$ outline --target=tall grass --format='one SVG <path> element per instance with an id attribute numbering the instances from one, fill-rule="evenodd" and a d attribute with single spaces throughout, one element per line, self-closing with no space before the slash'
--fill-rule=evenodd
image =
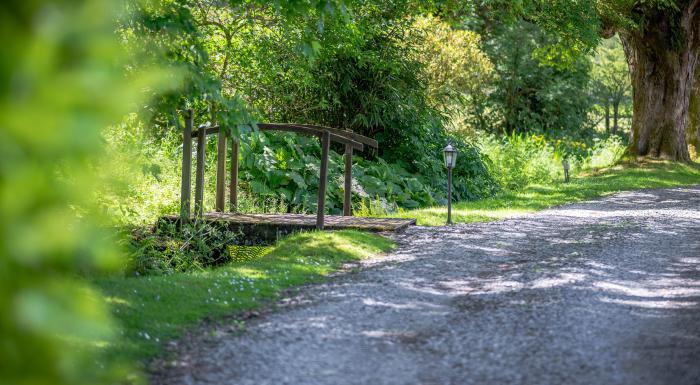
<path id="1" fill-rule="evenodd" d="M 589 150 L 588 156 L 583 161 L 580 168 L 587 170 L 595 170 L 609 167 L 618 163 L 622 158 L 625 152 L 626 148 L 622 140 L 619 136 L 612 136 L 604 140 L 594 139 L 594 144 Z"/>
<path id="2" fill-rule="evenodd" d="M 624 154 L 625 147 L 620 137 L 614 136 L 604 139 L 594 139 L 592 145 L 577 141 L 567 140 L 561 140 L 551 141 L 542 135 L 526 134 L 515 134 L 498 138 L 493 136 L 483 136 L 478 139 L 478 144 L 483 153 L 490 159 L 489 170 L 502 188 L 508 191 L 519 191 L 533 184 L 548 184 L 554 181 L 563 179 L 563 160 L 568 159 L 571 166 L 571 172 L 575 174 L 589 170 L 595 170 L 612 166 L 618 163 Z"/>
<path id="3" fill-rule="evenodd" d="M 554 146 L 545 140 L 544 136 L 532 135 L 515 134 L 499 138 L 492 136 L 487 136 L 479 138 L 479 146 L 483 152 L 490 159 L 489 170 L 503 189 L 510 190 L 518 190 L 534 183 L 546 183 L 562 176 L 563 171 L 560 163 L 561 155 L 556 151 Z"/>

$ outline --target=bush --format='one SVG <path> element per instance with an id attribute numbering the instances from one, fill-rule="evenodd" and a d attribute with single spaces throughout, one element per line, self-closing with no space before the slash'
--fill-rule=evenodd
<path id="1" fill-rule="evenodd" d="M 618 136 L 612 136 L 603 140 L 595 138 L 593 146 L 589 150 L 588 155 L 582 163 L 582 168 L 589 169 L 598 169 L 612 166 L 618 163 L 622 158 L 626 151 L 626 147 L 622 139 Z"/>
<path id="2" fill-rule="evenodd" d="M 619 162 L 625 152 L 626 147 L 620 137 L 614 136 L 605 139 L 593 138 L 593 145 L 589 146 L 583 142 L 575 140 L 563 140 L 549 141 L 543 135 L 523 134 L 515 134 L 498 139 L 494 136 L 484 136 L 479 141 L 479 147 L 489 159 L 489 171 L 502 187 L 509 190 L 520 190 L 530 184 L 544 184 L 563 179 L 563 171 L 562 162 L 564 158 L 569 159 L 572 172 L 579 170 L 598 169 L 612 166 Z"/>
<path id="3" fill-rule="evenodd" d="M 230 260 L 228 248 L 239 240 L 240 235 L 227 229 L 225 224 L 201 222 L 194 222 L 179 228 L 174 221 L 162 220 L 154 227 L 135 226 L 129 229 L 126 235 L 127 247 L 129 255 L 125 273 L 138 275 L 147 274 L 166 274 L 185 271 L 200 270 L 208 266 L 215 266 Z"/>
<path id="4" fill-rule="evenodd" d="M 180 169 L 182 149 L 177 146 L 182 137 L 172 132 L 158 139 L 150 134 L 136 115 L 132 114 L 119 124 L 111 126 L 103 130 L 102 135 L 106 145 L 106 153 L 96 165 L 106 182 L 102 184 L 95 194 L 95 198 L 107 215 L 118 225 L 153 223 L 161 215 L 178 211 L 180 195 Z"/>
<path id="5" fill-rule="evenodd" d="M 80 277 L 86 274 L 104 272 L 116 267 L 120 256 L 111 238 L 103 231 L 100 213 L 93 205 L 91 193 L 100 183 L 88 165 L 103 154 L 99 130 L 115 122 L 135 104 L 144 103 L 142 89 L 158 91 L 168 71 L 133 72 L 126 76 L 120 69 L 127 67 L 129 59 L 114 34 L 120 6 L 114 2 L 94 0 L 69 2 L 4 2 L 0 10 L 0 22 L 4 43 L 0 48 L 0 168 L 2 206 L 0 213 L 0 342 L 0 382 L 7 384 L 88 384 L 115 383 L 120 367 L 100 359 L 100 347 L 108 345 L 113 337 L 112 320 L 100 298 Z"/>
<path id="6" fill-rule="evenodd" d="M 561 178 L 563 173 L 561 163 L 561 156 L 557 153 L 552 145 L 547 142 L 542 135 L 515 134 L 498 139 L 493 136 L 483 137 L 478 145 L 490 160 L 490 172 L 502 187 L 509 190 L 519 190 L 530 184 L 550 182 L 557 178 Z"/>

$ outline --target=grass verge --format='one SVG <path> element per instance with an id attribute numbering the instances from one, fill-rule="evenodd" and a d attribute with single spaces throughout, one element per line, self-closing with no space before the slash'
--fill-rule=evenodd
<path id="1" fill-rule="evenodd" d="M 279 242 L 270 253 L 259 259 L 243 263 L 234 263 L 200 272 L 180 273 L 164 276 L 134 277 L 111 277 L 97 279 L 94 283 L 103 293 L 121 327 L 120 336 L 115 343 L 107 347 L 107 353 L 127 362 L 141 362 L 161 352 L 167 342 L 176 339 L 186 330 L 205 318 L 233 314 L 258 308 L 276 298 L 286 289 L 296 286 L 320 280 L 329 273 L 335 271 L 344 263 L 358 260 L 393 249 L 394 245 L 391 241 L 377 235 L 355 231 L 299 233 Z"/>
<path id="2" fill-rule="evenodd" d="M 536 211 L 563 204 L 581 201 L 611 194 L 616 192 L 650 188 L 659 188 L 700 184 L 700 166 L 696 164 L 691 165 L 660 161 L 649 161 L 641 164 L 623 164 L 599 171 L 586 173 L 574 176 L 569 184 L 560 182 L 549 185 L 531 185 L 518 192 L 502 192 L 491 198 L 468 202 L 453 203 L 452 218 L 454 223 L 466 223 L 498 220 L 517 215 Z M 430 226 L 437 226 L 446 224 L 447 209 L 443 206 L 406 211 L 401 213 L 394 213 L 388 216 L 397 217 L 416 218 L 419 225 Z"/>

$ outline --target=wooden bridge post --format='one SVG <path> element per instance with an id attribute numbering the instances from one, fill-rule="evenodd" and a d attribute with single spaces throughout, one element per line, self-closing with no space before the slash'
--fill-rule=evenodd
<path id="1" fill-rule="evenodd" d="M 218 133 L 217 150 L 217 163 L 216 186 L 216 205 L 215 210 L 218 212 L 223 212 L 225 205 L 225 183 L 226 175 L 225 174 L 227 149 L 227 142 L 226 133 L 223 128 L 220 128 Z"/>
<path id="2" fill-rule="evenodd" d="M 344 158 L 345 156 L 344 185 L 343 216 L 352 216 L 352 200 L 351 202 L 352 194 L 352 163 L 353 147 L 346 143 L 345 148 Z"/>
<path id="3" fill-rule="evenodd" d="M 230 212 L 237 212 L 237 192 L 238 170 L 238 164 L 239 142 L 238 138 L 232 137 L 231 156 L 230 184 L 229 186 L 230 206 L 229 208 Z"/>
<path id="4" fill-rule="evenodd" d="M 198 218 L 203 216 L 203 198 L 205 157 L 206 139 L 206 125 L 202 125 L 198 127 L 197 136 L 198 140 L 197 145 L 197 157 L 196 170 L 195 193 L 195 214 Z"/>
<path id="5" fill-rule="evenodd" d="M 191 173 L 192 151 L 192 137 L 193 111 L 190 109 L 185 111 L 185 125 L 183 133 L 183 158 L 182 167 L 181 190 L 181 201 L 180 216 L 181 224 L 185 224 L 189 221 L 190 211 L 191 187 Z"/>
<path id="6" fill-rule="evenodd" d="M 325 203 L 327 179 L 330 138 L 330 131 L 324 130 L 321 136 L 321 147 L 322 151 L 321 156 L 320 175 L 317 210 L 317 218 L 316 225 L 317 229 L 322 230 L 324 226 Z"/>

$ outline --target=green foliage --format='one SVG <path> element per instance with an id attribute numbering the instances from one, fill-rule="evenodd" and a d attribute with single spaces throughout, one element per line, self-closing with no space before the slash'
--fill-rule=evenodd
<path id="1" fill-rule="evenodd" d="M 266 255 L 274 249 L 274 247 L 261 245 L 230 245 L 228 249 L 232 262 L 236 262 L 238 263 L 245 262 L 249 262 L 253 260 L 258 259 Z"/>
<path id="2" fill-rule="evenodd" d="M 605 134 L 616 134 L 614 124 L 614 110 L 616 105 L 618 110 L 618 128 L 628 128 L 631 124 L 631 119 L 626 119 L 625 127 L 620 127 L 620 115 L 632 116 L 631 93 L 632 87 L 627 63 L 622 45 L 617 36 L 610 39 L 603 40 L 599 46 L 593 59 L 593 65 L 591 73 L 593 98 L 597 101 L 593 112 L 598 119 L 597 127 L 604 127 L 605 113 L 608 108 L 610 130 Z"/>
<path id="3" fill-rule="evenodd" d="M 296 211 L 315 211 L 317 202 L 320 147 L 317 140 L 289 135 L 274 135 L 252 134 L 248 143 L 242 144 L 241 178 L 249 184 L 253 194 L 279 198 Z M 431 205 L 444 199 L 444 166 L 431 160 L 423 164 L 423 167 L 434 167 L 431 172 L 417 175 L 400 166 L 400 163 L 390 163 L 380 158 L 367 160 L 359 157 L 353 157 L 353 202 L 357 205 L 367 199 L 379 199 L 384 201 L 385 209 L 412 208 Z M 488 188 L 494 188 L 476 149 L 460 143 L 461 173 L 457 174 L 455 179 L 459 185 L 455 195 L 460 199 L 468 199 L 480 196 Z M 333 152 L 329 160 L 329 180 L 326 205 L 330 214 L 342 213 L 344 163 L 341 155 Z M 442 151 L 440 147 L 433 150 L 440 156 Z M 470 179 L 468 173 L 472 173 L 476 176 Z"/>
<path id="4" fill-rule="evenodd" d="M 150 135 L 141 135 L 136 126 L 129 130 L 116 130 L 116 137 L 110 128 L 106 133 L 109 156 L 105 157 L 106 163 L 100 170 L 120 182 L 98 190 L 99 203 L 118 225 L 137 225 L 152 224 L 160 215 L 177 213 L 179 208 L 181 152 L 178 138 L 155 140 Z M 317 139 L 291 134 L 267 134 L 252 132 L 241 142 L 239 156 L 239 212 L 312 212 L 316 210 L 319 179 L 320 147 Z M 380 200 L 385 211 L 393 211 L 433 205 L 444 200 L 444 166 L 439 165 L 437 186 L 431 184 L 431 179 L 410 172 L 395 163 L 389 163 L 380 158 L 367 160 L 356 156 L 353 160 L 353 206 L 358 209 L 372 201 Z M 331 151 L 326 207 L 330 214 L 342 214 L 344 181 L 344 161 L 341 154 Z M 486 188 L 495 189 L 491 179 L 485 179 L 489 184 L 483 185 L 484 178 L 469 179 L 459 174 L 455 179 L 459 185 L 455 196 L 461 199 L 478 197 Z M 207 157 L 205 188 L 205 210 L 211 210 L 214 204 L 215 174 L 215 157 Z M 458 162 L 471 163 L 470 156 L 479 157 L 478 151 L 463 145 Z M 488 173 L 478 157 L 478 163 L 473 172 L 478 175 Z M 212 153 L 216 150 L 211 146 L 207 153 Z M 141 148 L 138 143 L 147 143 Z M 468 195 L 470 191 L 477 191 L 472 195 Z"/>
<path id="5" fill-rule="evenodd" d="M 563 173 L 559 157 L 553 145 L 547 142 L 543 136 L 519 134 L 513 134 L 499 140 L 492 136 L 480 138 L 480 146 L 490 160 L 490 171 L 504 189 L 516 191 L 520 190 L 531 184 L 548 183 L 560 177 Z"/>
<path id="6" fill-rule="evenodd" d="M 239 91 L 231 86 L 230 67 L 234 64 L 245 65 L 246 55 L 235 55 L 242 36 L 258 28 L 257 24 L 269 22 L 292 25 L 296 23 L 311 24 L 317 29 L 322 29 L 326 15 L 342 19 L 346 11 L 342 1 L 334 0 L 278 1 L 271 2 L 258 0 L 217 2 L 202 0 L 157 0 L 150 2 L 133 2 L 129 5 L 134 8 L 134 16 L 122 24 L 122 36 L 132 47 L 140 47 L 143 40 L 150 41 L 161 50 L 148 50 L 151 61 L 183 70 L 186 74 L 176 92 L 162 95 L 157 103 L 150 107 L 154 114 L 154 123 L 181 127 L 176 113 L 186 108 L 193 108 L 199 116 L 206 115 L 234 133 L 247 132 L 247 127 L 253 120 L 248 106 Z M 296 48 L 305 55 L 313 55 L 318 44 L 312 33 L 315 28 L 308 28 L 295 36 Z"/>
<path id="7" fill-rule="evenodd" d="M 587 127 L 588 112 L 592 102 L 589 96 L 588 88 L 590 67 L 590 59 L 584 56 L 576 56 L 565 66 L 543 65 L 541 61 L 535 54 L 538 50 L 551 44 L 553 38 L 538 26 L 525 22 L 520 22 L 512 25 L 496 25 L 490 28 L 475 26 L 483 29 L 485 49 L 494 64 L 495 70 L 494 82 L 489 97 L 487 113 L 499 117 L 494 121 L 494 117 L 483 117 L 484 122 L 491 119 L 490 131 L 496 133 L 531 132 L 552 135 L 570 135 L 581 131 Z"/>
<path id="8" fill-rule="evenodd" d="M 493 81 L 493 65 L 488 57 L 481 49 L 481 37 L 473 31 L 455 29 L 437 17 L 425 16 L 417 18 L 412 28 L 411 34 L 418 34 L 419 43 L 417 49 L 417 57 L 424 67 L 423 76 L 428 88 L 430 103 L 447 116 L 448 129 L 459 132 L 463 136 L 475 130 L 485 130 L 489 128 L 486 117 L 486 105 L 489 88 L 487 85 Z"/>
<path id="9" fill-rule="evenodd" d="M 103 131 L 103 137 L 106 147 L 105 155 L 94 163 L 102 182 L 95 191 L 95 201 L 114 225 L 120 226 L 143 225 L 153 225 L 160 216 L 179 212 L 180 202 L 182 151 L 181 135 L 175 132 L 152 133 L 136 115 L 131 114 L 120 124 L 110 126 Z M 258 212 L 278 213 L 288 211 L 288 203 L 274 195 L 259 195 L 246 187 L 238 193 L 238 210 L 243 213 Z M 209 209 L 214 208 L 216 156 L 206 156 L 204 205 Z M 216 154 L 216 137 L 210 137 L 206 149 L 207 154 Z M 250 158 L 256 158 L 251 153 Z M 243 184 L 248 183 L 244 178 Z"/>
<path id="10" fill-rule="evenodd" d="M 250 131 L 255 120 L 319 123 L 352 130 L 379 139 L 379 152 L 360 153 L 354 161 L 356 191 L 353 198 L 356 205 L 369 196 L 384 199 L 387 207 L 410 208 L 434 204 L 445 199 L 445 171 L 441 158 L 442 147 L 450 140 L 445 129 L 444 101 L 431 97 L 425 77 L 429 71 L 414 52 L 427 47 L 420 33 L 414 33 L 414 13 L 421 9 L 413 1 L 398 0 L 379 3 L 353 3 L 350 12 L 314 8 L 306 17 L 289 17 L 287 11 L 256 2 L 243 4 L 188 1 L 162 3 L 159 7 L 139 7 L 139 17 L 124 29 L 136 31 L 131 39 L 142 36 L 159 41 L 166 53 L 166 62 L 186 68 L 190 74 L 183 94 L 166 96 L 153 109 L 153 119 L 145 124 L 137 122 L 128 125 L 134 127 L 153 127 L 147 136 L 138 135 L 146 145 L 161 149 L 145 149 L 140 156 L 133 157 L 143 170 L 160 172 L 163 178 L 123 169 L 121 176 L 136 175 L 123 191 L 112 191 L 105 200 L 111 211 L 131 216 L 126 222 L 150 220 L 160 213 L 176 211 L 177 186 L 169 182 L 178 166 L 177 132 L 183 123 L 175 117 L 186 104 L 194 109 L 198 124 L 213 117 L 241 138 L 240 193 L 250 201 L 249 210 L 259 211 L 261 201 L 271 200 L 280 204 L 274 210 L 313 211 L 316 205 L 319 148 L 315 140 L 295 136 L 261 135 Z M 474 199 L 492 194 L 496 188 L 476 148 L 457 138 L 451 139 L 463 152 L 455 171 L 455 198 Z M 473 58 L 486 59 L 476 46 L 478 37 L 465 31 L 450 34 L 445 24 L 438 24 L 435 39 L 456 41 L 443 63 L 458 57 L 458 49 L 469 47 L 473 55 L 461 59 L 461 69 L 469 68 L 464 61 Z M 331 174 L 327 206 L 330 213 L 339 213 L 342 207 L 341 158 L 333 151 L 331 159 Z M 454 81 L 455 92 L 477 94 L 477 73 L 455 74 Z M 128 150 L 142 146 L 125 146 L 120 138 L 114 151 Z M 213 179 L 207 176 L 207 200 L 212 198 Z M 226 98 L 237 106 L 227 105 L 217 98 Z M 210 140 L 207 153 L 214 153 Z"/>
<path id="11" fill-rule="evenodd" d="M 179 227 L 173 221 L 161 220 L 154 228 L 137 226 L 130 229 L 130 233 L 125 237 L 129 256 L 125 270 L 126 274 L 149 275 L 170 274 L 174 272 L 201 270 L 206 267 L 221 264 L 230 261 L 229 246 L 241 240 L 239 234 L 229 231 L 225 224 L 199 222 L 195 222 Z"/>
<path id="12" fill-rule="evenodd" d="M 210 319 L 252 310 L 268 304 L 287 289 L 320 280 L 346 263 L 366 258 L 391 249 L 394 245 L 390 240 L 376 235 L 354 231 L 300 233 L 283 239 L 265 256 L 246 262 L 228 264 L 217 268 L 181 273 L 174 273 L 166 276 L 128 277 L 117 276 L 98 278 L 94 282 L 103 292 L 106 300 L 111 306 L 114 317 L 120 321 L 122 337 L 107 349 L 111 355 L 128 358 L 134 361 L 149 358 L 162 352 L 169 341 L 173 341 L 206 318 Z"/>
<path id="13" fill-rule="evenodd" d="M 596 89 L 600 93 L 599 97 L 605 101 L 609 98 L 620 99 L 630 96 L 631 86 L 629 71 L 622 44 L 617 36 L 614 38 L 603 40 L 597 49 L 593 62 L 592 75 Z"/>
<path id="14" fill-rule="evenodd" d="M 151 134 L 133 113 L 121 123 L 108 127 L 102 131 L 106 149 L 105 154 L 95 164 L 104 182 L 100 185 L 95 194 L 95 200 L 101 207 L 104 213 L 117 225 L 154 223 L 159 216 L 169 213 L 174 213 L 179 210 L 180 188 L 179 183 L 182 151 L 177 144 L 182 138 L 174 133 L 168 133 L 159 138 Z"/>
<path id="15" fill-rule="evenodd" d="M 567 158 L 571 165 L 571 172 L 575 173 L 579 171 L 605 168 L 613 166 L 621 160 L 626 148 L 620 137 L 612 136 L 604 140 L 595 138 L 590 146 L 583 142 L 572 140 L 564 140 L 548 141 L 544 135 L 524 134 L 513 134 L 499 139 L 493 136 L 479 138 L 479 146 L 489 159 L 489 171 L 504 189 L 510 191 L 520 191 L 533 184 L 546 185 L 563 178 L 563 170 L 562 161 Z"/>
<path id="16" fill-rule="evenodd" d="M 119 368 L 109 363 L 99 363 L 95 346 L 105 345 L 112 337 L 112 321 L 96 294 L 79 280 L 79 275 L 101 272 L 117 267 L 119 257 L 112 238 L 101 227 L 102 219 L 89 198 L 99 181 L 87 165 L 102 153 L 100 129 L 117 121 L 135 104 L 143 104 L 143 88 L 158 89 L 169 72 L 135 71 L 126 76 L 121 69 L 128 58 L 114 35 L 115 21 L 121 14 L 112 1 L 97 1 L 4 3 L 0 9 L 0 29 L 3 40 L 0 55 L 0 255 L 0 382 L 15 384 L 95 384 L 112 379 Z"/>
<path id="17" fill-rule="evenodd" d="M 588 149 L 588 155 L 581 163 L 581 169 L 592 169 L 594 170 L 613 166 L 620 162 L 624 155 L 626 150 L 626 145 L 620 137 L 616 136 L 611 136 L 604 140 L 594 139 L 594 145 Z"/>

